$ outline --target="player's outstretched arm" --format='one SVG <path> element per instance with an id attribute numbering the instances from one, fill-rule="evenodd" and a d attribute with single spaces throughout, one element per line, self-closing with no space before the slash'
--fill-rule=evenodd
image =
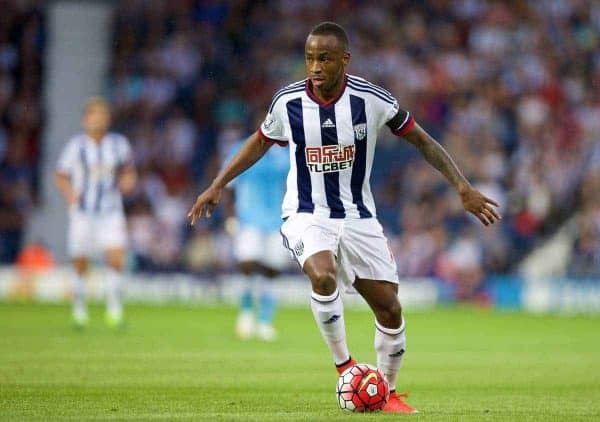
<path id="1" fill-rule="evenodd" d="M 199 218 L 205 216 L 210 217 L 214 209 L 219 202 L 223 188 L 232 180 L 240 174 L 249 168 L 261 158 L 273 144 L 265 141 L 255 131 L 244 143 L 237 153 L 225 167 L 219 173 L 208 188 L 198 196 L 195 203 L 192 207 L 187 216 L 193 226 Z"/>
<path id="2" fill-rule="evenodd" d="M 493 206 L 498 207 L 497 203 L 484 195 L 476 189 L 472 187 L 468 181 L 462 174 L 446 150 L 437 142 L 424 130 L 416 123 L 413 128 L 402 136 L 417 148 L 428 162 L 445 176 L 448 181 L 453 185 L 460 194 L 463 206 L 465 210 L 476 216 L 485 226 L 492 224 L 501 219 L 500 216 Z"/>

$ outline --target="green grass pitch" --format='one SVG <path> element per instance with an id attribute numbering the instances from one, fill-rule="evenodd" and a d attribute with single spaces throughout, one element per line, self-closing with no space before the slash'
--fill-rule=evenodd
<path id="1" fill-rule="evenodd" d="M 238 342 L 233 335 L 235 309 L 223 307 L 128 306 L 129 328 L 124 331 L 114 331 L 104 326 L 101 307 L 93 307 L 91 325 L 83 332 L 73 331 L 68 324 L 69 309 L 65 306 L 0 304 L 0 420 L 238 420 L 242 421 L 345 420 L 409 418 L 416 420 L 517 420 L 600 420 L 600 319 L 588 317 L 543 317 L 514 313 L 499 313 L 469 308 L 451 308 L 422 312 L 407 312 L 408 349 L 400 377 L 399 391 L 410 392 L 409 403 L 421 410 L 420 415 L 348 414 L 338 410 L 334 392 L 336 379 L 329 355 L 308 309 L 281 309 L 277 323 L 281 335 L 278 343 Z M 351 351 L 359 361 L 374 363 L 372 315 L 365 311 L 351 311 L 346 314 Z"/>

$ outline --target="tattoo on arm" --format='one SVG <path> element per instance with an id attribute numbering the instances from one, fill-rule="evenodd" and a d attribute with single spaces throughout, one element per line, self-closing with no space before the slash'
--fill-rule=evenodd
<path id="1" fill-rule="evenodd" d="M 421 128 L 416 124 L 414 129 L 404 136 L 408 141 L 417 147 L 425 159 L 434 167 L 445 176 L 448 181 L 457 189 L 464 185 L 468 185 L 468 182 L 445 149 Z"/>

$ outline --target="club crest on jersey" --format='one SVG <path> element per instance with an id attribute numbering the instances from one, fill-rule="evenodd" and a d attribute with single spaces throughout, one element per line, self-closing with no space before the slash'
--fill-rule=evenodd
<path id="1" fill-rule="evenodd" d="M 362 140 L 366 137 L 367 133 L 367 126 L 364 122 L 360 124 L 354 125 L 354 129 L 355 137 L 358 140 Z"/>
<path id="2" fill-rule="evenodd" d="M 354 159 L 355 151 L 355 145 L 342 145 L 336 144 L 317 147 L 306 147 L 305 150 L 306 164 L 310 171 L 314 173 L 325 173 L 336 172 L 351 168 Z"/>

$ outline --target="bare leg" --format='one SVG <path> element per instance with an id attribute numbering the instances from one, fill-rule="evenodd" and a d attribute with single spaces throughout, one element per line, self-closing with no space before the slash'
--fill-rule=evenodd
<path id="1" fill-rule="evenodd" d="M 82 326 L 86 324 L 88 319 L 86 301 L 86 289 L 85 278 L 87 274 L 89 265 L 87 257 L 77 257 L 72 260 L 73 269 L 75 273 L 73 280 L 73 302 L 72 313 L 74 324 Z"/>
<path id="2" fill-rule="evenodd" d="M 126 252 L 123 248 L 106 249 L 105 254 L 106 262 L 108 267 L 107 270 L 106 284 L 107 290 L 107 320 L 109 324 L 119 325 L 122 321 L 122 298 L 123 280 L 122 273 L 124 268 Z"/>
<path id="3" fill-rule="evenodd" d="M 400 327 L 402 320 L 402 311 L 398 296 L 398 288 L 397 284 L 385 281 L 380 281 L 364 279 L 356 279 L 354 286 L 369 305 L 373 311 L 378 322 L 384 327 L 393 329 Z"/>
<path id="4" fill-rule="evenodd" d="M 306 260 L 303 267 L 303 271 L 308 275 L 312 285 L 312 291 L 320 295 L 327 296 L 333 294 L 337 288 L 336 277 L 336 271 L 337 267 L 334 254 L 330 251 L 322 251 L 313 255 Z"/>

